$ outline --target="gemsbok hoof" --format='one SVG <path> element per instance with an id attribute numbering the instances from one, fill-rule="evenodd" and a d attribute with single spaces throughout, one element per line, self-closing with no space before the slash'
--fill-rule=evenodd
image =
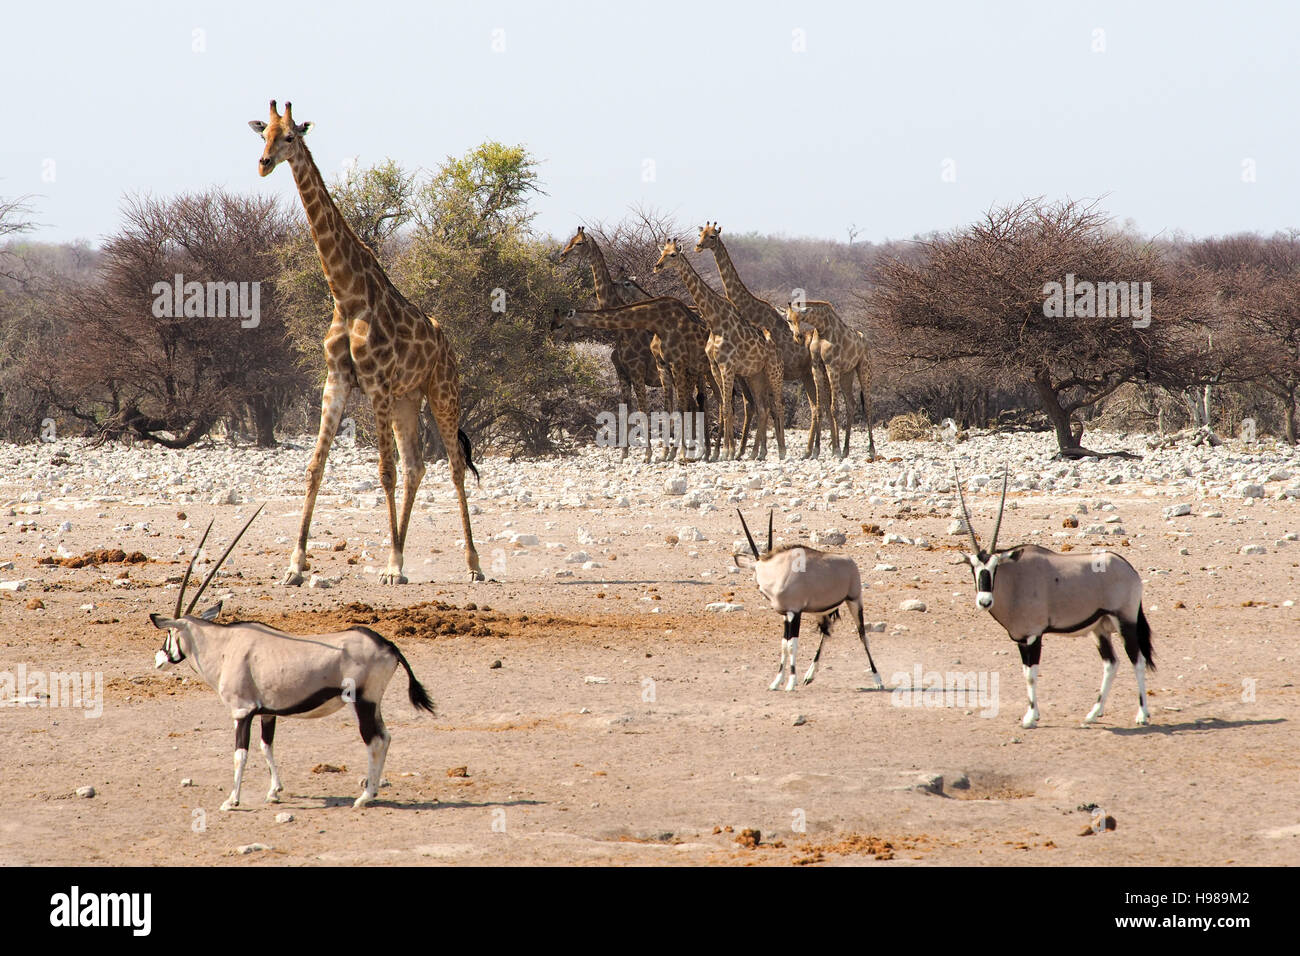
<path id="1" fill-rule="evenodd" d="M 1035 712 L 1031 710 L 1025 714 L 1021 722 L 1023 728 L 1028 729 L 1036 728 L 1040 716 Z"/>
<path id="2" fill-rule="evenodd" d="M 220 807 L 220 811 L 228 811 L 239 806 L 240 805 L 238 800 L 232 797 L 223 802 Z"/>
<path id="3" fill-rule="evenodd" d="M 1150 722 L 1150 715 L 1146 710 L 1141 710 L 1136 714 L 1134 722 L 1138 726 L 1147 726 Z"/>

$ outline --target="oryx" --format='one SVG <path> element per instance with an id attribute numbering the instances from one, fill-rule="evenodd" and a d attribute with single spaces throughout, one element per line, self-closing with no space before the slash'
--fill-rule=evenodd
<path id="1" fill-rule="evenodd" d="M 399 664 L 408 672 L 408 697 L 414 707 L 433 713 L 434 705 L 397 646 L 366 627 L 356 627 L 333 634 L 293 635 L 256 622 L 215 623 L 221 609 L 220 602 L 196 615 L 191 613 L 223 562 L 257 515 L 256 511 L 216 562 L 182 614 L 186 585 L 212 524 L 208 526 L 184 573 L 173 618 L 152 614 L 153 626 L 168 631 L 162 648 L 155 656 L 155 667 L 162 668 L 187 660 L 200 677 L 215 689 L 230 711 L 235 723 L 234 782 L 231 796 L 220 806 L 223 811 L 238 806 L 253 717 L 261 717 L 261 748 L 272 778 L 265 802 L 277 803 L 282 788 L 271 750 L 277 716 L 323 717 L 351 703 L 368 751 L 368 772 L 354 807 L 364 806 L 376 797 L 390 738 L 379 709 L 386 687 Z"/>
<path id="2" fill-rule="evenodd" d="M 773 548 L 772 515 L 770 510 L 767 548 L 760 554 L 743 516 L 737 508 L 754 560 L 752 565 L 742 564 L 749 556 L 742 554 L 732 556 L 738 566 L 754 568 L 758 588 L 774 609 L 783 614 L 784 622 L 780 668 L 768 690 L 776 690 L 780 685 L 788 659 L 790 671 L 785 691 L 793 691 L 796 681 L 796 656 L 801 617 L 805 613 L 820 615 L 818 626 L 822 635 L 814 659 L 805 676 L 804 685 L 812 681 L 832 620 L 838 617 L 840 605 L 847 603 L 854 616 L 859 637 L 866 652 L 876 689 L 883 688 L 883 683 L 871 656 L 863 617 L 862 588 L 859 570 L 852 558 L 798 545 Z"/>
<path id="3" fill-rule="evenodd" d="M 1044 633 L 1093 633 L 1104 665 L 1102 684 L 1095 704 L 1084 719 L 1087 723 L 1102 717 L 1117 665 L 1110 634 L 1121 633 L 1126 652 L 1135 669 L 1139 701 L 1135 724 L 1146 725 L 1150 719 L 1145 690 L 1145 669 L 1154 669 L 1150 627 L 1142 606 L 1142 583 L 1138 573 L 1127 561 L 1112 552 L 1063 554 L 1032 544 L 998 550 L 997 539 L 1005 505 L 1008 475 L 1004 473 L 1002 496 L 989 549 L 979 547 L 957 476 L 957 490 L 974 553 L 962 555 L 972 571 L 977 591 L 976 605 L 990 612 L 1018 646 L 1027 687 L 1028 707 L 1021 726 L 1032 729 L 1039 719 L 1036 685 Z"/>

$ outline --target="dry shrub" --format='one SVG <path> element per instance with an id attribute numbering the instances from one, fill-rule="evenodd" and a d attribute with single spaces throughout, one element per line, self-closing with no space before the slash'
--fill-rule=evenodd
<path id="1" fill-rule="evenodd" d="M 887 425 L 887 436 L 892 441 L 920 440 L 929 439 L 932 435 L 934 425 L 924 414 L 915 411 L 895 416 Z"/>

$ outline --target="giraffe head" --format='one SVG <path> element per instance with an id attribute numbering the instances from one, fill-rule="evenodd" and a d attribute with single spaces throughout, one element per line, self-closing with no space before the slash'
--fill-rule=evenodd
<path id="1" fill-rule="evenodd" d="M 796 307 L 794 303 L 789 302 L 785 314 L 786 321 L 789 326 L 796 341 L 803 341 L 806 332 L 811 331 L 811 326 L 807 326 L 801 327 L 801 319 L 806 317 L 806 310 L 802 310 Z"/>
<path id="2" fill-rule="evenodd" d="M 653 267 L 652 272 L 657 275 L 665 265 L 676 260 L 681 255 L 678 244 L 677 239 L 669 239 L 662 248 L 660 256 Z"/>
<path id="3" fill-rule="evenodd" d="M 721 230 L 715 221 L 699 228 L 699 238 L 695 246 L 695 251 L 700 252 L 710 249 L 716 250 L 720 244 L 720 236 Z"/>
<path id="4" fill-rule="evenodd" d="M 264 139 L 265 147 L 258 165 L 259 174 L 264 177 L 270 174 L 276 166 L 302 148 L 302 139 L 312 126 L 310 122 L 295 124 L 291 112 L 291 103 L 287 102 L 282 116 L 277 112 L 276 101 L 272 100 L 270 104 L 270 113 L 269 122 L 257 121 L 249 121 L 249 127 L 260 137 Z"/>
<path id="5" fill-rule="evenodd" d="M 585 227 L 580 225 L 574 235 L 560 252 L 558 258 L 560 262 L 564 262 L 570 253 L 577 249 L 581 254 L 586 254 L 591 247 L 590 242 L 585 234 Z"/>

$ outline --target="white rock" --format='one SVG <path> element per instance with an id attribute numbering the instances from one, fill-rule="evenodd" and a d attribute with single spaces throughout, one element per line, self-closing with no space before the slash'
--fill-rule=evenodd
<path id="1" fill-rule="evenodd" d="M 0 591 L 22 591 L 27 589 L 27 583 L 25 580 L 17 580 L 13 581 L 4 581 L 0 582 Z"/>
<path id="2" fill-rule="evenodd" d="M 1266 550 L 1262 545 L 1254 544 L 1249 544 L 1244 546 L 1240 549 L 1240 553 L 1244 555 L 1252 555 L 1265 554 Z"/>
<path id="3" fill-rule="evenodd" d="M 847 537 L 845 533 L 836 528 L 825 528 L 827 529 L 814 530 L 811 535 L 811 540 L 814 545 L 818 545 L 837 546 L 842 545 L 847 541 Z"/>
<path id="4" fill-rule="evenodd" d="M 900 603 L 899 608 L 902 611 L 909 611 L 924 612 L 928 609 L 926 605 L 923 601 L 916 599 L 910 599 Z"/>
<path id="5" fill-rule="evenodd" d="M 268 851 L 273 848 L 268 845 L 260 843 L 250 843 L 252 844 L 242 845 L 235 848 L 238 855 L 248 855 L 255 852 Z"/>
<path id="6" fill-rule="evenodd" d="M 1255 483 L 1245 483 L 1238 487 L 1238 494 L 1245 498 L 1263 498 L 1265 494 L 1265 489 L 1263 485 Z"/>
<path id="7" fill-rule="evenodd" d="M 743 610 L 743 605 L 724 602 L 714 602 L 706 605 L 706 611 L 722 613 L 728 613 Z"/>
<path id="8" fill-rule="evenodd" d="M 668 479 L 664 484 L 664 493 L 673 496 L 680 496 L 685 494 L 687 489 L 687 479 L 683 476 L 678 476 Z"/>
<path id="9" fill-rule="evenodd" d="M 96 789 L 92 786 L 85 786 L 76 789 L 76 796 L 84 798 L 92 798 L 96 796 Z"/>
<path id="10" fill-rule="evenodd" d="M 1181 503 L 1170 507 L 1164 510 L 1164 516 L 1167 518 L 1186 516 L 1191 514 L 1192 508 L 1190 504 Z"/>
<path id="11" fill-rule="evenodd" d="M 275 823 L 289 823 L 294 821 L 294 814 L 287 812 L 284 812 L 276 814 L 275 819 Z"/>
<path id="12" fill-rule="evenodd" d="M 535 546 L 539 544 L 540 540 L 538 536 L 534 534 L 520 533 L 514 533 L 509 539 L 512 544 L 523 546 Z"/>

